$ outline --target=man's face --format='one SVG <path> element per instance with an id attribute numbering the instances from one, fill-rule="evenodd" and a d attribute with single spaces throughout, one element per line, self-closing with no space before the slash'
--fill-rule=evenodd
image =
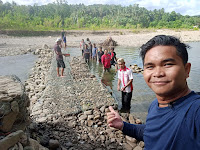
<path id="1" fill-rule="evenodd" d="M 106 51 L 105 49 L 104 54 L 107 55 L 108 53 L 107 49 Z"/>
<path id="2" fill-rule="evenodd" d="M 60 45 L 61 45 L 61 41 L 58 41 L 57 44 Z"/>
<path id="3" fill-rule="evenodd" d="M 121 63 L 123 62 L 118 62 L 119 69 L 124 69 L 125 67 L 125 62 Z"/>
<path id="4" fill-rule="evenodd" d="M 192 64 L 188 63 L 184 66 L 182 59 L 178 56 L 176 52 L 176 48 L 173 46 L 158 46 L 151 48 L 146 54 L 144 60 L 144 71 L 143 75 L 145 80 L 147 84 L 158 96 L 167 97 L 171 95 L 171 96 L 176 94 L 183 90 L 185 88 L 187 88 L 186 78 L 190 76 L 189 75 L 191 65 Z"/>

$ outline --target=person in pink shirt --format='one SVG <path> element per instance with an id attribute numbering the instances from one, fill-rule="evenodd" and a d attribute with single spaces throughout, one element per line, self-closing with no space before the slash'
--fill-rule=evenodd
<path id="1" fill-rule="evenodd" d="M 132 95 L 133 87 L 132 83 L 133 81 L 133 75 L 132 70 L 126 67 L 125 64 L 124 59 L 120 58 L 117 61 L 119 67 L 118 74 L 118 86 L 117 90 L 122 92 L 122 105 L 121 112 L 130 112 L 130 108 Z"/>
<path id="2" fill-rule="evenodd" d="M 109 55 L 107 50 L 104 50 L 104 55 L 102 55 L 101 60 L 102 63 L 104 68 L 104 72 L 108 71 L 109 72 L 110 71 L 111 63 L 110 64 L 111 58 L 110 53 Z"/>

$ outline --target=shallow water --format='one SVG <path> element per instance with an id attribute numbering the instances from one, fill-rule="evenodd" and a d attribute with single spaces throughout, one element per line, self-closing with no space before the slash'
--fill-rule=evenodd
<path id="1" fill-rule="evenodd" d="M 38 57 L 32 54 L 24 54 L 26 55 L 22 55 L 10 56 L 0 57 L 0 75 L 15 75 L 23 82 L 27 79 L 31 71 L 31 69 L 34 65 L 35 62 L 37 58 Z"/>

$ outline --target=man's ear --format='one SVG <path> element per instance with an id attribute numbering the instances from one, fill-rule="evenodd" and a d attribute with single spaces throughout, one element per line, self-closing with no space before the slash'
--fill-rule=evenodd
<path id="1" fill-rule="evenodd" d="M 185 68 L 186 74 L 186 78 L 188 78 L 190 73 L 191 67 L 191 63 L 186 63 Z"/>

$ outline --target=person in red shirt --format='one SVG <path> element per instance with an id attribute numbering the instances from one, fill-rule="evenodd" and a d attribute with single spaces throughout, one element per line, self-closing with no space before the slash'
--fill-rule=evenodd
<path id="1" fill-rule="evenodd" d="M 111 57 L 109 53 L 108 55 L 108 50 L 104 50 L 104 55 L 102 55 L 101 60 L 102 63 L 104 68 L 104 72 L 108 71 L 109 73 L 111 65 L 110 60 L 111 62 Z"/>

